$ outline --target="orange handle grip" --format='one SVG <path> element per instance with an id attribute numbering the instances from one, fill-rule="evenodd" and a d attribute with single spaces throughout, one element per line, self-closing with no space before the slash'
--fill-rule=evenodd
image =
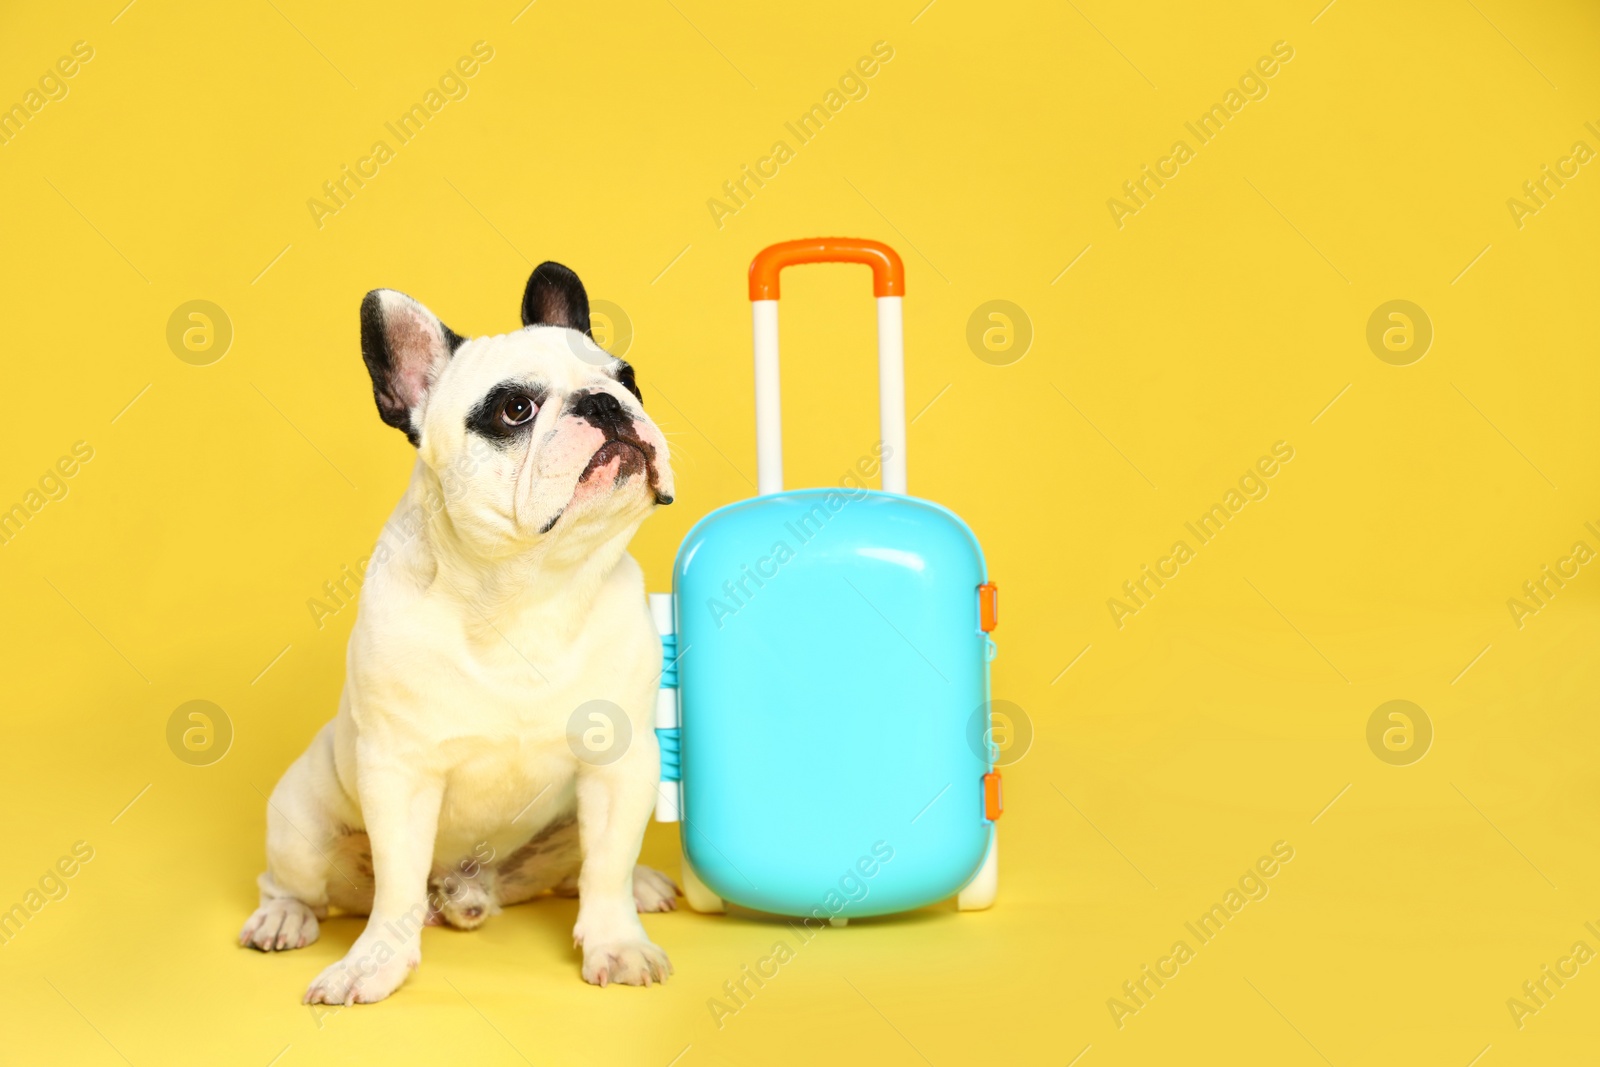
<path id="1" fill-rule="evenodd" d="M 873 269 L 875 297 L 904 296 L 904 267 L 900 257 L 889 245 L 866 239 L 833 237 L 796 240 L 771 245 L 759 252 L 751 263 L 749 271 L 749 296 L 752 301 L 779 299 L 779 276 L 782 269 L 795 264 L 833 262 L 866 264 Z"/>

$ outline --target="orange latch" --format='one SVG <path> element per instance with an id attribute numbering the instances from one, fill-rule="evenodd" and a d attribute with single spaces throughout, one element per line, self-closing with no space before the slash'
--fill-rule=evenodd
<path id="1" fill-rule="evenodd" d="M 986 582 L 978 587 L 980 614 L 980 630 L 986 633 L 991 632 L 997 627 L 998 619 L 998 593 L 997 586 L 992 582 Z"/>
<path id="2" fill-rule="evenodd" d="M 1001 781 L 1001 775 L 997 772 L 990 772 L 983 775 L 985 808 L 985 818 L 991 821 L 997 820 L 1003 812 Z"/>

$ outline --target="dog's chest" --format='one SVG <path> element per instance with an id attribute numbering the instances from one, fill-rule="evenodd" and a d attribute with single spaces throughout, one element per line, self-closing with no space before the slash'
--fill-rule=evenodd
<path id="1" fill-rule="evenodd" d="M 545 738 L 527 744 L 505 735 L 493 742 L 488 737 L 454 743 L 439 818 L 439 848 L 446 853 L 477 850 L 482 843 L 489 843 L 497 853 L 515 848 L 556 816 L 571 809 L 574 802 L 574 767 L 563 739 L 558 749 Z"/>
<path id="2" fill-rule="evenodd" d="M 638 589 L 636 566 L 594 601 L 576 633 L 498 613 L 493 618 L 453 598 L 423 597 L 399 602 L 369 600 L 352 639 L 351 708 L 358 730 L 396 761 L 421 768 L 446 784 L 439 821 L 439 847 L 443 852 L 474 851 L 486 841 L 498 851 L 516 846 L 574 805 L 574 780 L 582 754 L 575 747 L 593 726 L 585 711 L 599 705 L 616 711 L 624 737 L 647 732 L 661 650 Z"/>
<path id="3" fill-rule="evenodd" d="M 389 626 L 382 638 L 363 649 L 355 704 L 359 726 L 385 738 L 404 761 L 427 767 L 446 782 L 444 822 L 475 826 L 503 825 L 522 813 L 531 801 L 570 788 L 574 757 L 567 734 L 574 712 L 589 701 L 612 695 L 602 650 L 583 640 L 556 643 L 549 635 L 504 623 L 483 633 L 436 619 L 425 625 Z"/>
<path id="4" fill-rule="evenodd" d="M 560 744 L 566 733 L 566 721 L 573 709 L 605 685 L 603 658 L 587 639 L 556 641 L 536 628 L 505 621 L 467 620 L 430 604 L 431 610 L 388 619 L 365 635 L 351 657 L 358 719 L 381 720 L 384 732 L 400 734 L 447 766 L 469 760 L 514 762 L 527 753 Z"/>

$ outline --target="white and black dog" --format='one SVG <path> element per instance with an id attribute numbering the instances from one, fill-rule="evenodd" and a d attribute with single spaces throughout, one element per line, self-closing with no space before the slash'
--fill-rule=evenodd
<path id="1" fill-rule="evenodd" d="M 406 433 L 419 452 L 407 491 L 386 525 L 365 577 L 338 712 L 278 782 L 267 809 L 267 870 L 259 877 L 260 905 L 241 930 L 241 943 L 270 952 L 313 943 L 330 906 L 370 918 L 344 959 L 322 971 L 305 993 L 306 1003 L 371 1003 L 389 996 L 420 961 L 420 928 L 437 921 L 471 928 L 504 905 L 549 891 L 581 898 L 574 932 L 587 982 L 649 984 L 672 972 L 667 956 L 648 937 L 636 913 L 675 907 L 675 884 L 636 862 L 655 796 L 660 760 L 651 721 L 662 647 L 648 611 L 641 569 L 625 550 L 640 522 L 674 495 L 666 439 L 645 413 L 632 369 L 592 342 L 587 294 L 574 272 L 549 261 L 533 271 L 523 297 L 521 331 L 464 340 L 419 303 L 394 290 L 373 290 L 361 303 L 361 343 L 382 420 Z M 574 730 L 588 730 L 598 707 L 613 745 L 597 755 L 574 742 Z"/>

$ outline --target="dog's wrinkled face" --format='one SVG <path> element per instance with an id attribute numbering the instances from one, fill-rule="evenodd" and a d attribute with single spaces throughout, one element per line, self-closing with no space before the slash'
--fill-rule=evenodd
<path id="1" fill-rule="evenodd" d="M 418 302 L 394 290 L 374 290 L 361 307 L 362 346 L 382 419 L 405 432 L 439 480 L 450 521 L 460 535 L 491 554 L 513 551 L 541 539 L 585 530 L 585 540 L 599 540 L 641 520 L 655 505 L 670 503 L 674 492 L 667 442 L 645 412 L 631 366 L 600 349 L 590 337 L 588 299 L 575 273 L 549 261 L 534 270 L 523 297 L 523 329 L 511 334 L 467 340 L 454 333 Z"/>

